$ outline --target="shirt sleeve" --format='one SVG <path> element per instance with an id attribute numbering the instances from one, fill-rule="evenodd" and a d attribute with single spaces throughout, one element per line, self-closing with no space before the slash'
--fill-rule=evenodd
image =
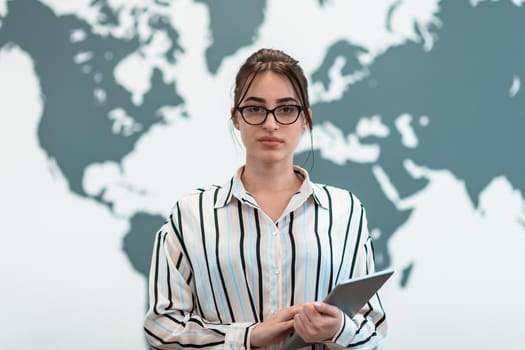
<path id="1" fill-rule="evenodd" d="M 184 247 L 179 239 L 172 218 L 170 218 L 170 222 L 166 223 L 156 235 L 153 252 L 149 280 L 149 308 L 145 318 L 144 327 L 146 337 L 149 343 L 156 349 L 172 349 L 189 348 L 212 349 L 237 349 L 241 350 L 250 349 L 249 340 L 249 334 L 253 323 L 225 323 L 209 322 L 198 314 L 194 290 L 193 274 L 190 263 L 185 254 Z"/>
<path id="2" fill-rule="evenodd" d="M 343 313 L 342 324 L 339 331 L 330 342 L 324 343 L 328 348 L 333 349 L 349 348 L 356 349 L 376 349 L 383 341 L 386 335 L 387 327 L 386 316 L 378 294 L 377 292 L 362 309 L 353 317 Z M 351 278 L 354 278 L 370 274 L 375 272 L 374 260 L 373 245 L 367 226 L 367 222 L 365 209 L 361 205 L 360 221 L 359 228 L 357 232 L 356 251 L 351 267 Z"/>

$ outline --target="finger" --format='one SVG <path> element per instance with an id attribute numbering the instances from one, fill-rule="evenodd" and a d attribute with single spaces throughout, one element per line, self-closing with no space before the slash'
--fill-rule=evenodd
<path id="1" fill-rule="evenodd" d="M 322 314 L 334 317 L 338 317 L 340 312 L 340 310 L 336 307 L 332 305 L 326 303 L 320 302 L 316 302 L 313 304 L 316 311 Z"/>
<path id="2" fill-rule="evenodd" d="M 310 343 L 315 342 L 314 334 L 315 335 L 317 331 L 317 330 L 313 328 L 312 327 L 311 323 L 307 320 L 306 321 L 303 314 L 298 314 L 294 319 L 295 323 L 294 324 L 294 328 L 296 332 L 305 342 Z"/>
<path id="3" fill-rule="evenodd" d="M 289 307 L 288 308 L 290 312 L 294 315 L 300 312 L 305 304 L 296 304 Z"/>
<path id="4" fill-rule="evenodd" d="M 274 316 L 277 321 L 285 321 L 293 319 L 294 314 L 289 306 L 278 311 Z"/>
<path id="5" fill-rule="evenodd" d="M 294 323 L 293 325 L 294 329 L 299 336 L 304 339 L 306 334 L 306 328 L 304 324 L 304 322 L 300 314 L 297 314 L 294 318 Z"/>
<path id="6" fill-rule="evenodd" d="M 287 331 L 286 332 L 294 328 L 294 326 L 295 320 L 293 319 L 279 323 L 279 327 L 283 329 L 283 331 Z"/>
<path id="7" fill-rule="evenodd" d="M 270 339 L 272 339 L 272 343 L 278 342 L 284 339 L 290 335 L 292 333 L 294 324 L 294 320 L 284 322 L 280 323 L 274 325 L 275 333 L 272 335 L 270 335 L 266 338 Z"/>
<path id="8" fill-rule="evenodd" d="M 309 304 L 304 304 L 304 305 L 302 309 L 301 315 L 303 315 L 305 319 L 304 320 L 305 322 L 312 323 L 319 315 L 319 314 L 314 307 L 312 303 L 307 303 Z"/>

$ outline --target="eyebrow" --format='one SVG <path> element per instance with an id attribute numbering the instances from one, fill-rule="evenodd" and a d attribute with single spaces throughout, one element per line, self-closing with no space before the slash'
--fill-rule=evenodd
<path id="1" fill-rule="evenodd" d="M 250 96 L 246 98 L 245 97 L 244 102 L 246 102 L 251 101 L 263 103 L 266 103 L 266 99 L 264 99 L 259 97 L 251 96 Z M 285 98 L 280 98 L 276 100 L 277 103 L 294 102 L 298 103 L 297 99 L 296 99 L 292 97 L 283 97 Z"/>

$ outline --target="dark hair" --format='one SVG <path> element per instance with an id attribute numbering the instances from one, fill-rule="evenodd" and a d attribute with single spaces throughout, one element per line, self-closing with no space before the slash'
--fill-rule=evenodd
<path id="1" fill-rule="evenodd" d="M 310 112 L 309 114 L 310 107 L 308 95 L 308 83 L 303 71 L 296 60 L 284 52 L 279 50 L 263 48 L 257 51 L 247 58 L 245 62 L 238 71 L 235 82 L 234 99 L 234 108 L 238 107 L 246 95 L 257 74 L 262 72 L 269 71 L 286 76 L 291 83 L 296 93 L 300 100 L 301 106 L 309 129 L 312 130 L 312 122 Z"/>

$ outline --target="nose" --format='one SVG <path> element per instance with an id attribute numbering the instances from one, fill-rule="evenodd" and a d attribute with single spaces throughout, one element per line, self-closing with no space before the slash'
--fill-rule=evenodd
<path id="1" fill-rule="evenodd" d="M 266 119 L 262 125 L 264 129 L 275 130 L 278 128 L 278 124 L 276 119 L 275 116 L 274 112 L 269 111 L 267 116 Z"/>

